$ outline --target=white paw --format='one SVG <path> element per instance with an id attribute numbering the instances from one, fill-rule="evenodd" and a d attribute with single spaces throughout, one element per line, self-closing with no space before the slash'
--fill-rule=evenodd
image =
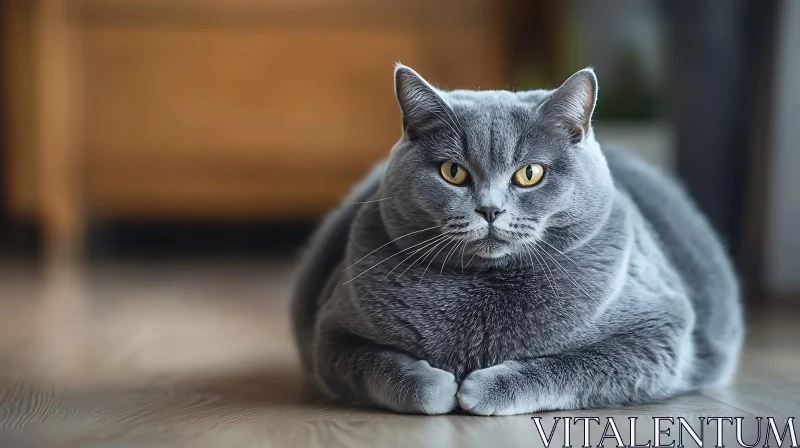
<path id="1" fill-rule="evenodd" d="M 433 368 L 425 361 L 416 361 L 409 365 L 402 384 L 390 385 L 378 395 L 374 397 L 378 403 L 398 412 L 434 415 L 450 413 L 459 406 L 456 397 L 458 385 L 453 374 L 440 369 Z"/>
<path id="2" fill-rule="evenodd" d="M 510 415 L 531 412 L 518 404 L 525 395 L 524 386 L 521 382 L 521 375 L 505 363 L 472 372 L 463 381 L 457 395 L 458 402 L 463 410 L 476 415 Z"/>
<path id="3" fill-rule="evenodd" d="M 430 367 L 426 361 L 418 361 L 424 364 L 425 380 L 419 403 L 419 409 L 421 413 L 432 415 L 450 413 L 458 407 L 458 402 L 456 396 L 458 389 L 458 385 L 453 374 L 443 370 Z"/>

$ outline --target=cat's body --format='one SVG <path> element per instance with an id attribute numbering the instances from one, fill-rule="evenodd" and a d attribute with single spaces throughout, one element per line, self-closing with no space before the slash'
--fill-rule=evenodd
<path id="1" fill-rule="evenodd" d="M 437 92 L 428 85 L 399 77 L 397 90 L 407 129 L 388 161 L 378 166 L 328 218 L 315 237 L 300 274 L 293 312 L 295 331 L 304 364 L 329 396 L 346 401 L 380 406 L 403 412 L 444 413 L 459 407 L 476 414 L 509 414 L 659 400 L 690 390 L 726 382 L 734 371 L 742 336 L 738 288 L 729 263 L 714 233 L 682 191 L 661 172 L 622 152 L 601 152 L 587 123 L 577 134 L 549 132 L 551 109 L 562 115 L 569 112 L 560 101 L 589 101 L 585 98 L 541 91 L 519 94 L 504 92 Z M 447 184 L 419 171 L 429 164 L 418 145 L 448 154 L 433 161 L 455 159 L 469 167 L 472 186 Z M 551 179 L 541 181 L 539 193 L 502 183 L 510 170 L 530 161 L 545 162 Z M 487 201 L 502 206 L 496 221 L 481 224 L 472 215 Z M 430 126 L 431 115 L 414 117 L 427 105 L 437 111 L 432 120 L 443 119 L 442 127 Z M 597 87 L 592 74 L 587 85 L 564 85 L 572 90 L 591 87 L 591 107 Z M 418 104 L 428 88 L 443 102 Z M 462 135 L 460 140 L 430 138 L 437 133 Z M 407 81 L 415 90 L 405 99 L 402 88 Z M 513 161 L 527 139 L 528 153 Z M 531 117 L 518 113 L 520 108 L 531 108 Z M 536 132 L 525 132 L 527 120 Z"/>

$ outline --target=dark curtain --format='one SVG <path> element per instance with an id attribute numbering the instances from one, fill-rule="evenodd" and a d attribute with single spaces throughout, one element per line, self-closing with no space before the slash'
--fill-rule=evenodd
<path id="1" fill-rule="evenodd" d="M 660 4 L 667 23 L 670 62 L 667 66 L 666 78 L 669 85 L 670 114 L 676 130 L 677 170 L 689 191 L 723 238 L 750 288 L 758 289 L 760 264 L 760 222 L 762 198 L 758 198 L 762 188 L 767 146 L 767 129 L 774 34 L 778 3 L 774 0 L 665 0 Z"/>

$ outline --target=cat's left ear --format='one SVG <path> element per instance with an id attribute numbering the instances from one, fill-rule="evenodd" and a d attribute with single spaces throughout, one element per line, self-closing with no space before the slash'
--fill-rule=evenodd
<path id="1" fill-rule="evenodd" d="M 540 119 L 547 125 L 559 128 L 567 132 L 572 143 L 577 143 L 583 140 L 591 128 L 591 120 L 597 99 L 598 83 L 593 69 L 587 68 L 575 73 L 568 79 L 539 107 Z"/>
<path id="2" fill-rule="evenodd" d="M 413 135 L 420 135 L 438 128 L 451 129 L 459 129 L 454 122 L 455 115 L 445 99 L 439 94 L 437 90 L 414 70 L 401 64 L 397 64 L 395 70 L 395 92 L 402 114 L 404 130 Z"/>

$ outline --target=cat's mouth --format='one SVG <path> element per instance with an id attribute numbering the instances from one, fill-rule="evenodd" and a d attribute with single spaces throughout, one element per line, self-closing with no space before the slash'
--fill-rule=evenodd
<path id="1" fill-rule="evenodd" d="M 507 254 L 508 252 L 509 243 L 506 241 L 500 238 L 495 234 L 490 232 L 487 236 L 471 242 L 472 252 L 481 257 L 488 258 L 498 258 Z"/>

